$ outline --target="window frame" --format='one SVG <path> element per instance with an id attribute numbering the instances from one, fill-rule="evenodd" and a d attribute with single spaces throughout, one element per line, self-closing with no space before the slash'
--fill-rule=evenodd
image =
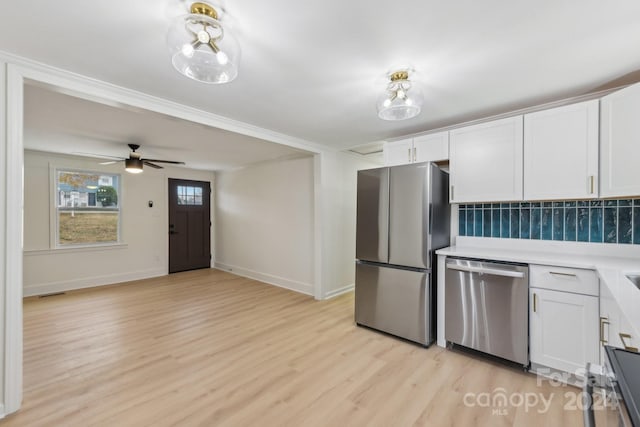
<path id="1" fill-rule="evenodd" d="M 52 220 L 50 222 L 53 226 L 51 232 L 51 248 L 59 250 L 82 248 L 95 248 L 117 246 L 123 246 L 122 235 L 122 175 L 114 172 L 75 168 L 71 167 L 51 167 L 51 174 L 52 179 L 50 204 Z M 118 199 L 116 208 L 108 209 L 111 212 L 117 212 L 117 240 L 108 242 L 77 243 L 65 244 L 60 244 L 60 224 L 59 220 L 61 212 L 69 212 L 69 210 L 59 207 L 58 181 L 60 173 L 75 173 L 93 175 L 99 175 L 117 177 L 117 185 L 113 186 L 116 190 Z M 87 208 L 80 207 L 75 210 L 82 210 Z"/>

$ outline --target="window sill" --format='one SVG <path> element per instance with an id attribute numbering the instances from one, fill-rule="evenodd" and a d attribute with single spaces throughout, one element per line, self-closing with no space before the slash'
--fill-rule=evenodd
<path id="1" fill-rule="evenodd" d="M 108 250 L 128 249 L 128 243 L 114 243 L 112 244 L 90 245 L 81 245 L 69 247 L 63 247 L 39 250 L 24 250 L 23 253 L 26 256 L 35 256 L 57 254 L 62 254 L 84 252 L 98 252 Z"/>

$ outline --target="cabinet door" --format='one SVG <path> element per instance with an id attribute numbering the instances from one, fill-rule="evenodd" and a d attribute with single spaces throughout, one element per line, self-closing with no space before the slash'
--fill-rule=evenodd
<path id="1" fill-rule="evenodd" d="M 640 108 L 640 84 L 636 84 L 601 98 L 601 115 L 600 174 L 601 178 L 600 193 L 602 197 L 627 197 L 640 195 L 640 140 L 640 121 L 638 115 Z"/>
<path id="2" fill-rule="evenodd" d="M 598 297 L 542 289 L 530 288 L 530 354 L 531 362 L 571 373 L 584 368 L 587 362 L 599 365 L 598 326 Z"/>
<path id="3" fill-rule="evenodd" d="M 524 200 L 559 200 L 579 198 L 594 198 L 598 196 L 597 186 L 598 182 L 598 126 L 599 100 L 594 100 L 524 115 Z"/>
<path id="4" fill-rule="evenodd" d="M 385 166 L 391 166 L 411 163 L 413 158 L 413 148 L 412 139 L 407 139 L 398 141 L 385 143 L 383 147 L 383 153 Z"/>
<path id="5" fill-rule="evenodd" d="M 449 160 L 449 132 L 445 132 L 441 132 L 417 137 L 413 139 L 415 153 L 414 161 L 417 162 L 436 161 Z"/>
<path id="6" fill-rule="evenodd" d="M 624 314 L 621 314 L 620 319 L 620 327 L 618 333 L 618 337 L 620 341 L 620 347 L 630 351 L 639 352 L 640 350 L 640 337 L 627 319 Z"/>
<path id="7" fill-rule="evenodd" d="M 604 346 L 607 345 L 621 348 L 622 344 L 619 338 L 621 313 L 612 295 L 606 285 L 602 285 L 600 288 L 600 297 L 599 301 L 600 309 L 600 323 L 599 327 L 600 355 L 602 361 L 605 361 Z"/>
<path id="8" fill-rule="evenodd" d="M 604 345 L 607 345 L 619 348 L 625 348 L 631 351 L 638 351 L 640 348 L 640 337 L 620 309 L 617 303 L 610 292 L 607 286 L 601 286 L 600 303 L 600 350 L 601 360 L 604 360 Z"/>
<path id="9" fill-rule="evenodd" d="M 450 131 L 450 199 L 452 203 L 511 201 L 522 200 L 523 122 L 523 116 L 513 117 L 458 129 Z"/>

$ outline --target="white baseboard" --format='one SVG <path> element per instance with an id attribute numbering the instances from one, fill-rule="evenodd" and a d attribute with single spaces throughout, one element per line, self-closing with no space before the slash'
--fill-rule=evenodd
<path id="1" fill-rule="evenodd" d="M 4 406 L 3 404 L 0 404 L 0 419 L 1 419 L 5 418 L 7 414 L 5 413 Z"/>
<path id="2" fill-rule="evenodd" d="M 167 275 L 167 272 L 163 269 L 149 269 L 140 271 L 108 275 L 98 276 L 69 280 L 31 285 L 23 287 L 23 297 L 35 296 L 94 287 L 119 283 L 155 277 Z"/>
<path id="3" fill-rule="evenodd" d="M 215 264 L 215 268 L 233 273 L 240 276 L 249 278 L 280 287 L 308 295 L 313 295 L 313 285 L 311 284 L 292 280 L 277 276 L 259 272 L 232 265 L 229 265 L 224 263 L 216 262 Z"/>
<path id="4" fill-rule="evenodd" d="M 355 288 L 354 284 L 350 284 L 340 288 L 326 292 L 323 298 L 324 299 L 329 299 L 343 294 L 351 291 Z"/>

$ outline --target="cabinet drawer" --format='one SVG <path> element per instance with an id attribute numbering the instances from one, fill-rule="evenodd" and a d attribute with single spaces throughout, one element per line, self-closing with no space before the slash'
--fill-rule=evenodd
<path id="1" fill-rule="evenodd" d="M 549 266 L 535 265 L 530 265 L 530 287 L 534 288 L 538 288 L 596 296 L 599 296 L 599 280 L 595 271 L 591 270 Z"/>

